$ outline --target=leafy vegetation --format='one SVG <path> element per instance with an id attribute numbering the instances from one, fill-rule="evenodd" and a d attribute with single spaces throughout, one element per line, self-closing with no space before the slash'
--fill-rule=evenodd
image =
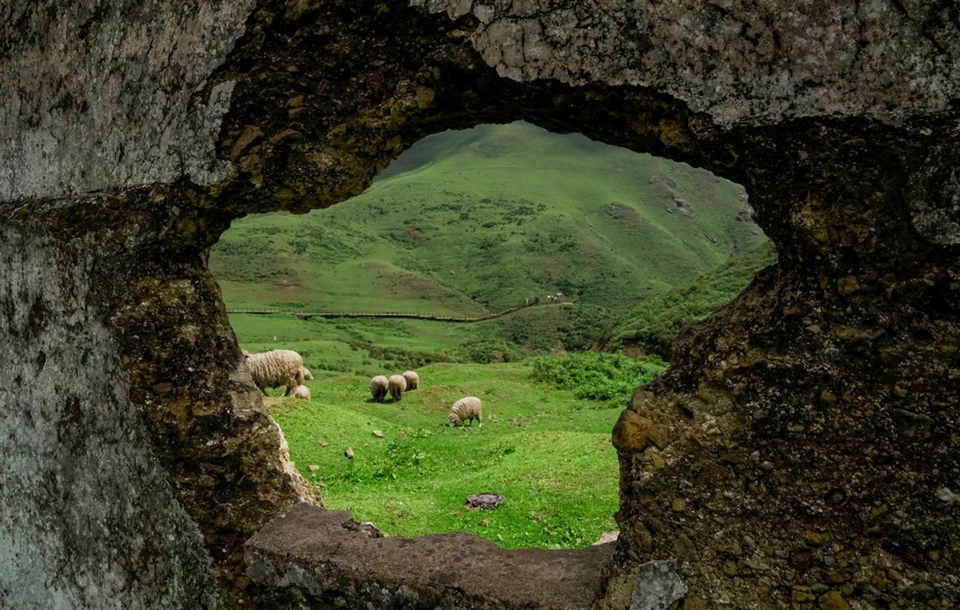
<path id="1" fill-rule="evenodd" d="M 672 345 L 683 329 L 705 318 L 718 308 L 730 302 L 760 270 L 776 262 L 777 254 L 771 241 L 729 260 L 718 268 L 698 276 L 692 280 L 663 293 L 640 302 L 637 306 L 622 313 L 598 343 L 601 348 L 608 351 L 620 351 L 635 348 L 669 359 Z"/>
<path id="2" fill-rule="evenodd" d="M 555 135 L 522 122 L 437 134 L 416 144 L 384 172 L 367 192 L 342 204 L 298 216 L 282 213 L 254 216 L 238 220 L 213 249 L 210 264 L 230 308 L 270 308 L 331 311 L 387 311 L 449 315 L 477 314 L 517 305 L 529 298 L 562 292 L 574 304 L 549 311 L 544 308 L 487 325 L 480 336 L 466 331 L 466 343 L 497 338 L 529 354 L 588 349 L 608 324 L 611 315 L 663 291 L 727 260 L 731 253 L 747 250 L 766 239 L 754 224 L 736 220 L 744 209 L 742 188 L 699 169 L 593 142 L 579 135 Z"/>
<path id="3" fill-rule="evenodd" d="M 538 358 L 534 361 L 533 376 L 537 381 L 551 384 L 559 389 L 572 391 L 576 398 L 601 402 L 604 406 L 623 407 L 627 402 L 636 388 L 650 382 L 666 368 L 666 364 L 657 358 L 632 359 L 620 354 L 586 352 L 562 357 Z"/>

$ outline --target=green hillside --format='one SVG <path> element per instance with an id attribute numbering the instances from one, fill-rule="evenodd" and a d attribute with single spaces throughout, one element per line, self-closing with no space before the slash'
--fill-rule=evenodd
<path id="1" fill-rule="evenodd" d="M 438 134 L 416 144 L 385 170 L 366 193 L 341 204 L 299 216 L 282 212 L 239 219 L 213 249 L 210 265 L 222 287 L 225 301 L 230 309 L 275 309 L 472 315 L 509 308 L 532 298 L 563 292 L 572 305 L 532 308 L 483 324 L 458 325 L 396 320 L 297 320 L 281 316 L 262 319 L 236 314 L 230 318 L 242 342 L 254 349 L 276 348 L 275 335 L 292 348 L 316 354 L 323 369 L 358 372 L 385 362 L 420 364 L 443 361 L 497 362 L 514 360 L 528 353 L 559 353 L 589 349 L 617 315 L 745 252 L 767 240 L 749 218 L 742 187 L 689 166 L 600 144 L 579 135 L 557 135 L 521 122 Z"/>
<path id="2" fill-rule="evenodd" d="M 776 262 L 777 254 L 772 242 L 768 241 L 758 247 L 734 257 L 722 265 L 665 292 L 644 300 L 634 307 L 620 314 L 598 343 L 598 348 L 614 352 L 635 350 L 644 353 L 652 353 L 669 360 L 672 345 L 683 329 L 705 318 L 715 310 L 731 301 L 760 270 Z"/>
<path id="3" fill-rule="evenodd" d="M 294 462 L 307 481 L 318 485 L 327 508 L 353 510 L 355 519 L 371 521 L 391 535 L 413 536 L 448 531 L 470 531 L 507 547 L 573 548 L 589 545 L 604 532 L 617 528 L 611 516 L 617 509 L 617 457 L 609 435 L 632 388 L 650 379 L 663 368 L 652 362 L 634 362 L 620 355 L 584 354 L 572 361 L 550 357 L 531 362 L 489 365 L 437 364 L 420 368 L 422 388 L 404 394 L 401 401 L 373 402 L 369 392 L 369 377 L 342 375 L 311 381 L 312 400 L 269 398 L 265 405 L 282 428 Z M 482 399 L 484 423 L 456 429 L 444 426 L 451 403 L 468 394 Z M 468 495 L 490 491 L 503 494 L 507 501 L 496 511 L 474 511 L 463 507 Z M 557 383 L 553 373 L 562 368 L 564 378 L 584 379 L 573 392 Z M 618 385 L 628 388 L 627 393 L 611 391 L 618 399 L 612 404 L 596 393 Z M 588 382 L 603 371 L 603 384 Z M 345 447 L 351 447 L 355 458 L 344 458 Z M 579 396 L 582 389 L 594 390 Z"/>
<path id="4" fill-rule="evenodd" d="M 458 316 L 497 311 L 562 291 L 570 303 L 526 308 L 504 317 L 470 324 L 394 318 L 298 318 L 286 313 L 229 315 L 240 344 L 253 353 L 283 347 L 298 351 L 314 375 L 311 400 L 282 399 L 276 389 L 265 404 L 283 430 L 298 470 L 320 490 L 327 507 L 353 510 L 356 519 L 371 520 L 390 534 L 410 536 L 443 531 L 471 531 L 507 547 L 571 548 L 585 546 L 616 526 L 618 464 L 609 433 L 634 390 L 664 370 L 664 362 L 589 351 L 604 333 L 608 349 L 632 349 L 641 337 L 661 338 L 659 325 L 694 319 L 718 300 L 730 299 L 755 273 L 766 239 L 748 217 L 743 189 L 699 169 L 598 144 L 578 135 L 558 136 L 520 122 L 436 135 L 419 142 L 382 173 L 367 192 L 347 202 L 305 215 L 271 214 L 237 220 L 212 251 L 210 262 L 229 308 L 354 312 L 400 312 Z M 418 369 L 422 385 L 398 401 L 374 402 L 368 393 L 371 376 Z M 469 394 L 484 400 L 484 425 L 458 429 L 442 426 L 452 402 Z M 465 509 L 465 497 L 483 491 L 502 493 L 507 500 L 496 512 Z M 692 281 L 704 288 L 670 289 Z M 717 277 L 698 275 L 717 268 Z"/>
<path id="5" fill-rule="evenodd" d="M 744 206 L 738 198 L 742 188 L 699 169 L 593 142 L 580 135 L 555 135 L 523 122 L 434 135 L 416 144 L 382 174 L 367 192 L 342 204 L 300 216 L 281 213 L 239 219 L 215 247 L 210 262 L 230 307 L 268 307 L 299 309 L 469 314 L 505 308 L 533 296 L 563 292 L 575 302 L 619 309 L 667 289 L 725 261 L 734 252 L 749 249 L 765 239 L 754 223 L 735 221 Z"/>

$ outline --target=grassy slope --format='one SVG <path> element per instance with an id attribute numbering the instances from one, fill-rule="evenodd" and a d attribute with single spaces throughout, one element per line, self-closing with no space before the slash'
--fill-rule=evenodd
<path id="1" fill-rule="evenodd" d="M 670 347 L 684 328 L 705 318 L 715 310 L 731 301 L 761 269 L 776 262 L 776 252 L 771 241 L 732 258 L 726 263 L 666 292 L 644 300 L 634 307 L 622 313 L 599 342 L 599 347 L 608 351 L 621 351 L 635 346 L 669 360 Z"/>
<path id="2" fill-rule="evenodd" d="M 594 408 L 595 404 L 575 399 L 571 392 L 548 388 L 531 381 L 529 363 L 490 365 L 432 365 L 419 370 L 424 388 L 405 394 L 400 403 L 373 403 L 369 396 L 369 377 L 341 376 L 312 382 L 312 401 L 274 399 L 268 407 L 283 429 L 291 449 L 291 457 L 308 480 L 323 484 L 323 501 L 327 507 L 352 510 L 358 520 L 371 520 L 390 534 L 411 536 L 442 531 L 471 531 L 509 547 L 584 547 L 615 526 L 610 516 L 617 508 L 618 460 L 608 437 L 620 410 Z M 476 395 L 484 401 L 485 422 L 483 428 L 450 428 L 443 426 L 451 402 L 464 395 Z M 466 496 L 491 491 L 505 495 L 505 504 L 496 511 L 471 511 L 463 507 Z M 342 454 L 347 445 L 353 448 L 356 458 L 348 461 Z M 383 439 L 373 435 L 373 430 L 383 431 Z"/>
<path id="3" fill-rule="evenodd" d="M 215 247 L 210 261 L 230 307 L 279 307 L 337 310 L 473 313 L 506 307 L 531 296 L 562 291 L 579 302 L 619 308 L 661 291 L 725 261 L 731 251 L 745 250 L 763 240 L 756 225 L 733 222 L 740 205 L 736 197 L 740 187 L 688 166 L 595 143 L 579 135 L 554 135 L 521 122 L 432 136 L 420 142 L 389 168 L 367 192 L 345 203 L 306 215 L 272 214 L 238 220 Z M 688 200 L 694 212 L 685 217 L 672 198 Z"/>

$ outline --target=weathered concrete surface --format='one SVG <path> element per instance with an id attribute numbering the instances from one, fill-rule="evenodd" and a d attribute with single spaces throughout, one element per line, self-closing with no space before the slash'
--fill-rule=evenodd
<path id="1" fill-rule="evenodd" d="M 147 441 L 125 450 L 161 464 L 174 498 L 201 532 L 223 601 L 258 603 L 273 594 L 245 577 L 242 544 L 249 536 L 310 492 L 279 455 L 280 440 L 249 380 L 234 372 L 240 354 L 202 254 L 233 219 L 247 212 L 325 207 L 361 191 L 392 158 L 428 132 L 517 119 L 704 166 L 747 187 L 758 223 L 778 245 L 779 265 L 763 273 L 737 300 L 679 340 L 671 372 L 635 395 L 614 434 L 621 464 L 620 536 L 600 608 L 629 608 L 638 565 L 675 556 L 688 591 L 684 607 L 960 607 L 960 503 L 944 500 L 960 481 L 960 269 L 957 154 L 960 43 L 955 3 L 931 0 L 568 2 L 428 2 L 428 8 L 365 0 L 217 2 L 17 1 L 0 9 L 0 221 L 27 257 L 58 264 L 44 291 L 91 279 L 79 328 L 105 328 L 101 356 L 60 368 L 61 382 L 45 400 L 51 411 L 70 412 L 73 389 L 106 381 L 120 393 L 91 409 L 106 416 L 126 405 L 143 424 Z M 12 332 L 0 368 L 5 391 L 37 367 L 34 338 Z M 0 282 L 16 311 L 30 311 L 30 266 L 3 265 Z M 161 540 L 166 531 L 147 528 L 158 551 L 149 565 L 160 574 L 176 573 L 177 554 Z M 64 306 L 54 311 L 49 349 L 77 331 Z M 113 489 L 85 461 L 84 478 L 131 499 L 158 487 Z M 60 498 L 49 513 L 98 515 L 99 507 Z M 5 409 L 18 414 L 34 408 L 33 394 L 7 391 Z M 37 452 L 37 471 L 61 472 L 61 453 Z M 163 581 L 117 567 L 160 592 Z M 49 543 L 38 532 L 22 539 L 34 549 Z M 30 478 L 29 494 L 48 494 L 44 481 Z M 100 437 L 129 439 L 112 429 L 95 429 Z M 21 554 L 6 574 L 31 566 Z M 54 560 L 42 568 L 50 580 L 60 564 Z M 102 370 L 109 351 L 119 368 Z M 17 453 L 2 444 L 4 463 Z"/>
<path id="2" fill-rule="evenodd" d="M 66 244 L 54 240 L 37 224 L 24 233 L 0 225 L 0 255 L 7 271 L 0 283 L 0 362 L 5 363 L 0 383 L 0 453 L 3 463 L 0 496 L 0 606 L 13 609 L 134 608 L 214 608 L 216 597 L 215 581 L 198 528 L 181 506 L 160 462 L 151 451 L 147 428 L 128 396 L 129 382 L 120 364 L 115 339 L 89 301 L 95 288 L 96 251 L 79 241 Z"/>
<path id="3" fill-rule="evenodd" d="M 600 573 L 613 558 L 613 544 L 563 551 L 548 551 L 536 549 L 504 550 L 493 543 L 471 534 L 461 533 L 422 536 L 418 538 L 374 537 L 357 527 L 349 511 L 332 511 L 302 503 L 257 533 L 247 544 L 249 575 L 256 581 L 277 588 L 296 586 L 318 600 L 348 608 L 490 608 L 540 610 L 589 609 L 599 596 L 604 581 Z"/>

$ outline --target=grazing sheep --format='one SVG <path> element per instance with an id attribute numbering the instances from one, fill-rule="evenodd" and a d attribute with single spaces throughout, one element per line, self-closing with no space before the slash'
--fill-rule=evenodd
<path id="1" fill-rule="evenodd" d="M 419 376 L 416 372 L 412 371 L 405 371 L 402 375 L 406 382 L 406 391 L 416 390 L 419 385 Z"/>
<path id="2" fill-rule="evenodd" d="M 310 390 L 307 386 L 303 385 L 299 385 L 293 392 L 293 397 L 305 400 L 310 400 Z"/>
<path id="3" fill-rule="evenodd" d="M 402 394 L 406 389 L 406 381 L 402 375 L 392 375 L 388 381 L 388 387 L 390 395 L 395 402 L 400 401 Z"/>
<path id="4" fill-rule="evenodd" d="M 453 404 L 448 415 L 448 426 L 462 425 L 468 420 L 471 426 L 474 419 L 478 420 L 478 427 L 482 427 L 482 401 L 476 397 L 471 396 L 460 399 Z"/>
<path id="5" fill-rule="evenodd" d="M 301 367 L 301 372 L 303 380 L 314 380 L 314 378 L 311 372 L 305 367 Z"/>
<path id="6" fill-rule="evenodd" d="M 301 355 L 294 351 L 281 349 L 255 354 L 244 353 L 246 365 L 257 387 L 267 396 L 266 388 L 272 388 L 286 386 L 284 396 L 289 396 L 303 380 L 302 372 L 303 362 Z"/>
<path id="7" fill-rule="evenodd" d="M 385 376 L 379 375 L 372 378 L 371 383 L 371 392 L 375 401 L 378 402 L 382 402 L 385 396 L 387 395 L 389 382 Z"/>

